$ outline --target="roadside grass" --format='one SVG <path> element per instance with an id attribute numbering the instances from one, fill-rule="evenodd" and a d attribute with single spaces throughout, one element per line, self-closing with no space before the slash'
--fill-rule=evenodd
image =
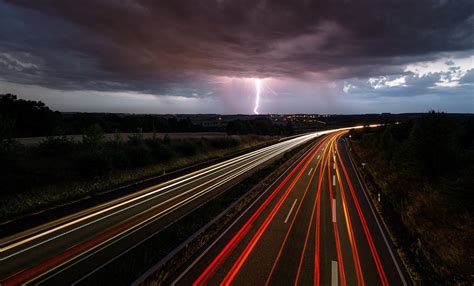
<path id="1" fill-rule="evenodd" d="M 140 167 L 132 167 L 124 169 L 114 169 L 101 176 L 95 176 L 88 178 L 78 178 L 67 180 L 61 180 L 55 183 L 53 177 L 53 183 L 34 188 L 29 188 L 25 190 L 19 190 L 15 189 L 15 181 L 7 190 L 3 190 L 0 194 L 0 222 L 10 220 L 19 217 L 23 215 L 30 214 L 86 198 L 93 195 L 110 191 L 120 187 L 163 174 L 209 160 L 219 158 L 228 154 L 270 142 L 276 139 L 271 137 L 247 136 L 238 136 L 237 143 L 227 147 L 220 138 L 215 142 L 211 139 L 196 139 L 185 141 L 179 140 L 175 141 L 171 140 L 167 145 L 182 144 L 177 148 L 185 148 L 184 154 L 189 149 L 194 150 L 192 144 L 184 145 L 188 142 L 192 142 L 195 145 L 203 144 L 214 145 L 218 145 L 211 148 L 201 148 L 202 152 L 194 151 L 190 155 L 173 153 L 173 157 L 166 161 L 147 165 Z M 61 168 L 61 165 L 40 167 L 40 172 L 52 172 L 50 171 L 42 171 L 42 168 Z M 24 147 L 19 147 L 28 151 L 21 151 L 20 154 L 30 152 L 28 148 Z M 20 175 L 23 176 L 23 180 L 29 176 L 26 171 Z M 32 164 L 40 164 L 37 162 L 32 162 Z M 20 180 L 12 178 L 11 180 Z"/>
<path id="2" fill-rule="evenodd" d="M 424 175 L 416 158 L 411 144 L 420 144 L 418 140 L 408 141 L 407 132 L 415 129 L 416 122 L 403 125 L 378 130 L 353 132 L 351 143 L 353 156 L 358 166 L 362 162 L 366 163 L 365 168 L 358 167 L 359 172 L 380 215 L 415 285 L 471 285 L 474 266 L 472 258 L 474 230 L 472 215 L 472 197 L 469 197 L 469 189 L 464 186 L 473 178 L 463 172 L 472 168 L 471 158 L 464 155 L 465 165 L 454 165 L 461 170 L 451 168 L 436 176 Z M 398 137 L 400 141 L 396 144 L 391 141 Z M 381 196 L 381 203 L 376 199 L 379 192 Z M 433 147 L 429 145 L 424 145 L 425 150 Z M 448 136 L 443 136 L 439 140 L 447 140 Z M 437 165 L 433 163 L 426 168 L 432 168 Z M 466 152 L 460 148 L 458 152 Z"/>
<path id="3" fill-rule="evenodd" d="M 171 272 L 176 270 L 181 266 L 214 237 L 246 206 L 262 191 L 266 188 L 294 161 L 307 145 L 307 144 L 286 153 L 283 157 L 264 167 L 210 201 L 183 217 L 154 236 L 112 262 L 80 283 L 82 285 L 128 285 L 190 237 L 216 217 L 235 203 L 232 207 L 215 222 L 196 237 L 174 256 L 160 267 L 144 284 L 161 285 Z"/>
<path id="4" fill-rule="evenodd" d="M 412 255 L 408 248 L 410 243 L 406 243 L 408 240 L 413 241 L 412 237 L 407 236 L 408 232 L 401 220 L 395 212 L 392 205 L 386 199 L 385 195 L 380 192 L 380 188 L 374 181 L 372 174 L 373 172 L 370 167 L 361 168 L 359 167 L 361 162 L 366 162 L 367 160 L 361 158 L 358 154 L 362 153 L 360 151 L 352 151 L 351 154 L 354 160 L 356 167 L 361 179 L 366 187 L 368 194 L 381 218 L 382 218 L 382 222 L 387 230 L 390 237 L 396 248 L 396 250 L 400 257 L 412 281 L 416 285 L 423 285 L 423 280 L 420 274 L 421 268 L 420 262 L 423 263 L 424 259 L 417 259 Z M 379 203 L 377 198 L 379 193 L 381 194 L 381 202 Z M 355 144 L 351 145 L 354 147 Z"/>

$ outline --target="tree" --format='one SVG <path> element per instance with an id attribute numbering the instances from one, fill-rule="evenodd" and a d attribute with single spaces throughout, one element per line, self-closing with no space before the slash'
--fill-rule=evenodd
<path id="1" fill-rule="evenodd" d="M 87 145 L 94 146 L 96 147 L 102 143 L 103 143 L 105 136 L 104 138 L 104 133 L 101 127 L 97 124 L 94 124 L 88 128 L 83 136 L 83 143 Z"/>
<path id="2" fill-rule="evenodd" d="M 456 125 L 445 113 L 432 111 L 425 115 L 419 120 L 417 120 L 412 129 L 409 136 L 409 143 L 412 150 L 411 154 L 416 158 L 419 171 L 430 177 L 437 177 L 441 175 L 446 171 L 452 168 L 458 158 L 458 151 L 459 147 L 457 139 L 457 134 Z"/>
<path id="3" fill-rule="evenodd" d="M 36 136 L 53 135 L 54 130 L 57 130 L 61 120 L 61 113 L 51 111 L 43 102 L 19 99 L 16 95 L 10 94 L 0 95 L 0 114 L 4 119 L 7 118 L 15 123 L 11 136 L 13 137 Z"/>
<path id="4" fill-rule="evenodd" d="M 289 135 L 293 135 L 294 133 L 294 129 L 293 125 L 291 121 L 288 121 L 286 125 L 286 133 Z"/>
<path id="5" fill-rule="evenodd" d="M 15 124 L 15 120 L 6 115 L 0 114 L 0 142 L 6 139 L 8 139 L 12 138 L 14 128 Z"/>

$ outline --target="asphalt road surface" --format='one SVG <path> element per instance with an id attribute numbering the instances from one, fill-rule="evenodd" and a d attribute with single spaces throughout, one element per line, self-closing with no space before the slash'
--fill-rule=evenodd
<path id="1" fill-rule="evenodd" d="M 104 265 L 181 217 L 224 191 L 231 185 L 288 151 L 322 135 L 335 131 L 329 130 L 296 137 L 240 156 L 186 175 L 167 182 L 68 216 L 8 237 L 0 238 L 0 280 L 2 285 L 9 285 L 21 283 L 54 285 L 58 284 L 69 285 L 78 282 L 99 270 Z"/>
<path id="2" fill-rule="evenodd" d="M 340 131 L 329 135 L 320 140 L 289 169 L 282 178 L 269 188 L 216 238 L 182 269 L 177 269 L 164 284 L 181 285 L 343 285 L 410 285 L 411 283 L 396 252 L 359 179 L 343 138 L 345 131 Z"/>

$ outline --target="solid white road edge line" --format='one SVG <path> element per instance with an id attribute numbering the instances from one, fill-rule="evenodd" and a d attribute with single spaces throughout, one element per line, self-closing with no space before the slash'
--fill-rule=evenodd
<path id="1" fill-rule="evenodd" d="M 372 213 L 375 218 L 375 220 L 382 235 L 385 243 L 389 251 L 391 257 L 396 267 L 398 273 L 402 281 L 403 285 L 408 285 L 395 257 L 395 256 L 391 248 L 384 232 L 377 216 L 368 197 L 367 192 L 359 176 L 352 158 L 346 148 L 346 152 L 350 160 L 352 166 L 355 171 L 357 179 L 358 179 L 359 183 L 363 190 L 364 195 L 368 203 Z"/>

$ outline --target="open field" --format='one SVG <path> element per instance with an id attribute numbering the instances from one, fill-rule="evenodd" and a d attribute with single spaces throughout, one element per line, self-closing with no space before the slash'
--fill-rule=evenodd
<path id="1" fill-rule="evenodd" d="M 216 138 L 229 137 L 236 138 L 238 135 L 229 135 L 225 132 L 192 132 L 170 133 L 155 133 L 149 132 L 147 133 L 141 133 L 142 139 L 149 139 L 153 138 L 164 139 L 166 135 L 171 139 L 178 139 L 201 138 Z M 49 138 L 50 137 L 32 137 L 15 138 L 13 139 L 24 145 L 34 145 L 39 143 Z M 132 137 L 136 135 L 136 133 L 106 133 L 103 137 L 107 140 L 112 140 L 118 137 L 125 141 L 127 141 Z M 83 140 L 84 135 L 65 135 L 64 137 L 68 140 L 75 142 L 79 142 Z M 60 138 L 63 136 L 51 136 L 51 138 Z"/>

